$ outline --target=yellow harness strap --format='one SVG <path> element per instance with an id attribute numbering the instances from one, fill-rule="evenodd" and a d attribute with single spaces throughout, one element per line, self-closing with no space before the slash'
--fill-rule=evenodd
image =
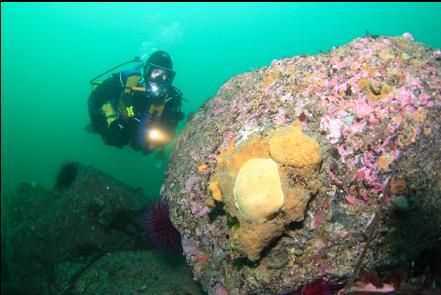
<path id="1" fill-rule="evenodd" d="M 134 76 L 129 76 L 127 79 L 126 85 L 124 86 L 129 87 L 136 87 L 141 77 L 136 75 L 132 75 Z M 132 89 L 127 89 L 126 87 L 125 92 L 125 93 L 130 94 L 134 93 L 133 92 Z"/>
<path id="2" fill-rule="evenodd" d="M 135 89 L 136 90 L 137 90 L 137 86 L 141 78 L 140 76 L 135 75 L 127 77 L 126 87 L 130 87 L 130 89 L 126 88 L 123 92 L 128 95 L 133 95 Z M 166 97 L 163 102 L 162 104 L 158 105 L 151 104 L 151 105 L 148 112 L 149 116 L 155 116 L 160 117 L 162 114 L 164 110 L 165 104 L 167 97 Z M 119 107 L 123 114 L 124 114 L 128 117 L 132 117 L 136 114 L 134 114 L 133 106 L 126 106 L 124 102 L 120 101 Z"/>
<path id="3" fill-rule="evenodd" d="M 137 86 L 139 81 L 141 78 L 140 76 L 134 75 L 133 76 L 129 76 L 127 79 L 127 81 L 125 86 L 130 88 L 135 87 Z M 133 105 L 129 106 L 125 106 L 125 105 L 123 102 L 121 105 L 120 103 L 121 110 L 124 110 L 127 117 L 132 117 L 136 114 L 134 114 Z M 124 91 L 125 94 L 129 95 L 133 95 L 133 90 L 131 89 L 126 88 Z"/>
<path id="4" fill-rule="evenodd" d="M 116 113 L 111 103 L 110 102 L 106 102 L 101 108 L 103 111 L 105 115 L 108 126 L 117 118 Z"/>
<path id="5" fill-rule="evenodd" d="M 153 104 L 149 107 L 149 112 L 148 110 L 149 116 L 155 116 L 159 117 L 161 116 L 165 106 L 165 103 L 162 104 L 157 106 Z"/>

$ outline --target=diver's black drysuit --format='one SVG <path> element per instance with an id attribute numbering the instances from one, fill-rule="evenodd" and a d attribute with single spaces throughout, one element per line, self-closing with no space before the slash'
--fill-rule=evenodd
<path id="1" fill-rule="evenodd" d="M 152 152 L 146 147 L 136 138 L 140 137 L 139 131 L 142 125 L 157 124 L 166 130 L 173 139 L 179 119 L 182 120 L 184 115 L 181 111 L 182 94 L 178 89 L 173 86 L 169 86 L 160 102 L 155 101 L 147 92 L 129 90 L 125 88 L 128 80 L 134 77 L 140 78 L 140 72 L 136 70 L 129 70 L 120 72 L 105 80 L 94 89 L 88 99 L 88 108 L 91 121 L 94 130 L 100 134 L 106 144 L 120 148 L 126 145 L 130 145 L 136 150 L 141 150 L 145 153 Z M 104 105 L 113 107 L 113 111 L 110 116 L 106 111 Z M 127 108 L 133 106 L 129 112 Z M 137 83 L 136 86 L 144 86 Z"/>

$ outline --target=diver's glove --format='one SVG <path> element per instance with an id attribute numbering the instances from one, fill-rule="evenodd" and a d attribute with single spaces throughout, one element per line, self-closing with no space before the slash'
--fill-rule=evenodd
<path id="1" fill-rule="evenodd" d="M 127 124 L 122 120 L 120 119 L 115 119 L 115 120 L 111 122 L 111 123 L 106 131 L 103 135 L 103 139 L 107 145 L 115 146 L 119 148 L 121 148 L 126 144 L 128 143 L 129 136 L 129 132 Z"/>

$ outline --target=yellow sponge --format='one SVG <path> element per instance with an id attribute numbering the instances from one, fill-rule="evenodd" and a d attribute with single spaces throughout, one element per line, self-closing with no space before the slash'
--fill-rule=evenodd
<path id="1" fill-rule="evenodd" d="M 235 181 L 234 190 L 234 194 L 235 204 L 244 220 L 250 223 L 261 223 L 266 221 L 280 209 L 284 203 L 284 195 L 282 189 L 277 163 L 271 159 L 254 158 L 247 161 L 240 169 Z"/>
<path id="2" fill-rule="evenodd" d="M 305 167 L 318 164 L 321 160 L 319 143 L 303 133 L 301 127 L 299 126 L 289 126 L 280 130 L 277 130 L 274 135 L 270 138 L 269 143 L 270 153 L 272 158 L 280 163 L 290 165 L 297 168 Z"/>

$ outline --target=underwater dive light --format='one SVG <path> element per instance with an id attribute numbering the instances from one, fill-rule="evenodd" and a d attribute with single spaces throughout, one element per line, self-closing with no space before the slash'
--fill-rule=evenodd
<path id="1" fill-rule="evenodd" d="M 160 129 L 156 127 L 153 127 L 147 130 L 147 141 L 158 144 L 166 144 L 168 143 L 170 139 L 168 138 L 170 137 L 167 133 Z"/>
<path id="2" fill-rule="evenodd" d="M 153 129 L 148 132 L 148 134 L 149 138 L 154 141 L 156 141 L 160 138 L 161 134 L 159 130 L 157 129 Z"/>

